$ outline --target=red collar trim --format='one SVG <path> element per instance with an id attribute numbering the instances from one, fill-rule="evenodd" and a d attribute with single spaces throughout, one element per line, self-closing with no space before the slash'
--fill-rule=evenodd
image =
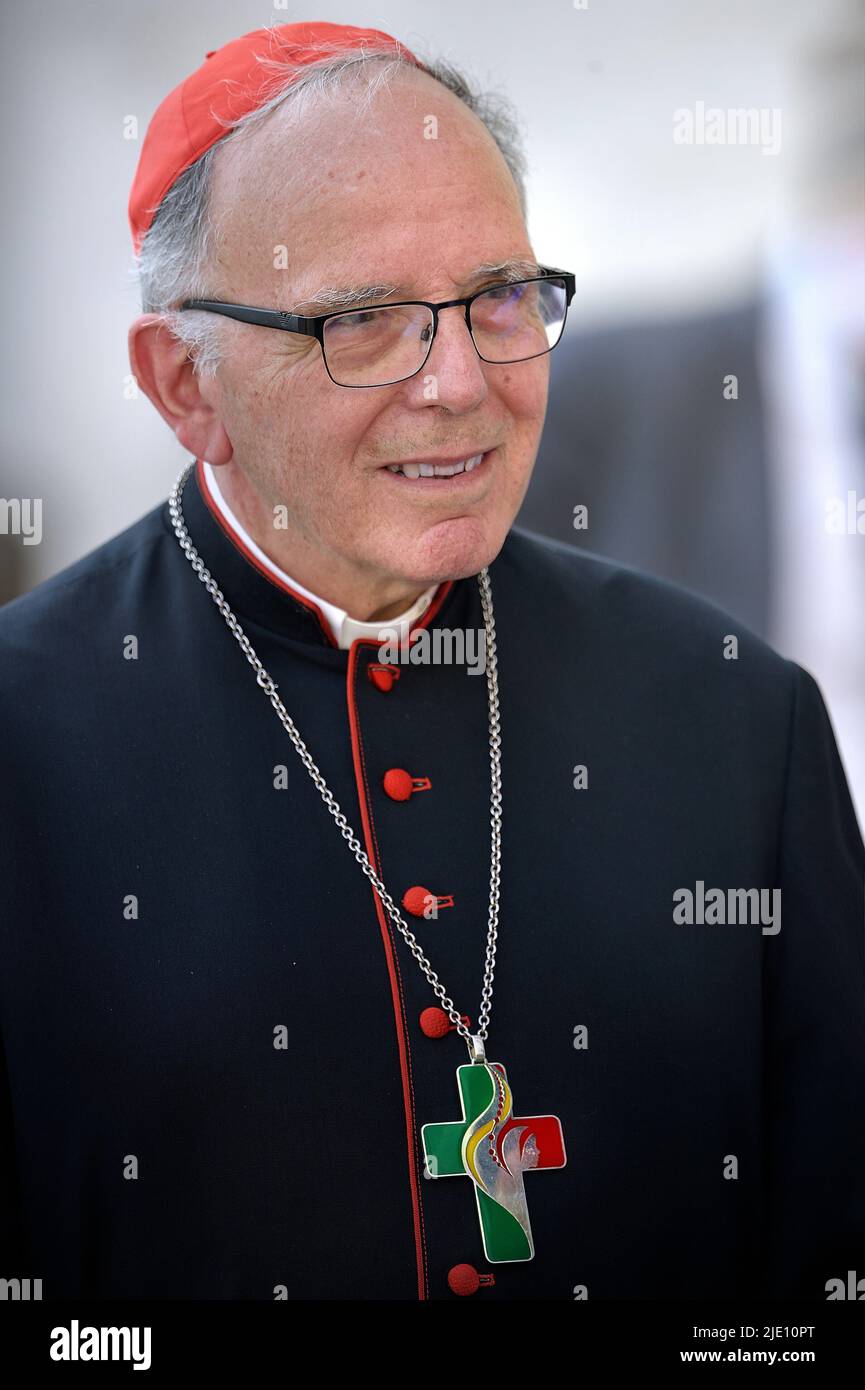
<path id="1" fill-rule="evenodd" d="M 275 575 L 263 565 L 229 524 L 219 508 L 208 486 L 201 459 L 197 459 L 195 467 L 196 478 L 203 497 L 209 509 L 223 531 L 254 568 L 275 587 L 286 593 L 315 617 L 329 645 L 336 648 L 337 644 L 330 626 L 318 606 L 292 588 L 279 577 Z"/>

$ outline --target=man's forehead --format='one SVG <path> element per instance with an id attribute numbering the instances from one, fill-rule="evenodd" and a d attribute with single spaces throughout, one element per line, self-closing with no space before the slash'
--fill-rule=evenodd
<path id="1" fill-rule="evenodd" d="M 210 206 L 226 233 L 267 240 L 271 227 L 293 237 L 295 256 L 304 253 L 308 239 L 310 259 L 329 241 L 336 245 L 369 236 L 375 248 L 380 229 L 391 225 L 408 203 L 417 203 L 423 190 L 423 205 L 453 221 L 459 214 L 476 220 L 481 213 L 500 227 L 505 218 L 519 214 L 518 197 L 508 166 L 488 129 L 456 96 L 427 75 L 408 70 L 358 116 L 353 89 L 335 92 L 323 105 L 299 111 L 287 102 L 242 138 L 225 140 L 210 174 Z M 442 112 L 435 139 L 425 138 L 422 113 L 437 103 L 450 103 L 454 109 Z M 416 110 L 419 82 L 434 89 Z"/>
<path id="2" fill-rule="evenodd" d="M 423 280 L 392 279 L 373 275 L 367 279 L 355 276 L 348 278 L 335 277 L 331 283 L 299 287 L 300 298 L 296 296 L 291 308 L 309 315 L 378 299 L 424 297 L 427 289 Z M 451 281 L 455 289 L 468 292 L 483 280 L 493 277 L 510 282 L 541 274 L 540 267 L 535 259 L 524 254 L 516 254 L 503 259 L 477 263 Z"/>

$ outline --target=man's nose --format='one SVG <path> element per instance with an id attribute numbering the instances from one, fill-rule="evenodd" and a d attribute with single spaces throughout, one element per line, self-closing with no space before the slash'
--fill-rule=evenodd
<path id="1" fill-rule="evenodd" d="M 476 350 L 466 319 L 464 307 L 455 305 L 439 311 L 437 330 L 431 350 L 420 375 L 427 389 L 430 376 L 434 379 L 437 394 L 435 398 L 441 401 L 474 403 L 486 393 L 487 385 L 482 362 Z"/>

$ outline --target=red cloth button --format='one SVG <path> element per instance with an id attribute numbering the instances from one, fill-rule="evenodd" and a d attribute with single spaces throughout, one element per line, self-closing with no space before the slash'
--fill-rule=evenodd
<path id="1" fill-rule="evenodd" d="M 447 1282 L 452 1292 L 459 1296 L 466 1296 L 473 1295 L 481 1285 L 477 1270 L 469 1264 L 457 1264 L 450 1269 L 447 1276 Z"/>
<path id="2" fill-rule="evenodd" d="M 398 667 L 374 663 L 367 667 L 367 675 L 376 688 L 385 693 L 391 690 L 395 681 L 399 679 L 400 672 Z"/>
<path id="3" fill-rule="evenodd" d="M 472 1265 L 463 1263 L 454 1266 L 448 1271 L 447 1282 L 452 1292 L 459 1296 L 470 1296 L 477 1292 L 479 1287 L 493 1285 L 495 1281 L 492 1274 L 481 1275 Z"/>
<path id="4" fill-rule="evenodd" d="M 391 768 L 386 771 L 383 778 L 383 784 L 386 794 L 392 799 L 398 801 L 405 801 L 409 799 L 412 793 L 412 779 L 409 773 L 400 768 Z"/>
<path id="5" fill-rule="evenodd" d="M 439 1038 L 444 1036 L 455 1027 L 451 1022 L 449 1017 L 443 1009 L 435 1007 L 427 1007 L 420 1015 L 420 1026 L 423 1033 L 430 1038 Z"/>
<path id="6" fill-rule="evenodd" d="M 402 898 L 402 904 L 411 915 L 422 918 L 429 912 L 428 920 L 434 920 L 438 909 L 445 907 L 454 907 L 453 895 L 434 895 L 424 886 L 416 885 L 407 889 Z"/>
<path id="7" fill-rule="evenodd" d="M 414 792 L 430 789 L 431 785 L 429 778 L 420 777 L 414 778 L 402 768 L 391 768 L 386 771 L 383 777 L 383 784 L 386 794 L 395 801 L 407 801 Z"/>
<path id="8" fill-rule="evenodd" d="M 446 1011 L 438 1007 L 432 1006 L 423 1010 L 419 1017 L 420 1027 L 425 1036 L 435 1039 L 446 1036 L 450 1031 L 456 1031 L 456 1025 L 452 1023 Z M 460 1020 L 468 1030 L 471 1026 L 471 1018 L 466 1015 L 461 1015 Z"/>

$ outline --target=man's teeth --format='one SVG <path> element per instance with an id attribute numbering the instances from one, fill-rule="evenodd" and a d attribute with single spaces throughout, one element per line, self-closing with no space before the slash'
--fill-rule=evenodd
<path id="1" fill-rule="evenodd" d="M 388 470 L 412 479 L 420 477 L 449 477 L 464 472 L 471 471 L 479 465 L 483 457 L 482 453 L 464 461 L 441 465 L 407 463 L 403 465 L 388 465 Z"/>

